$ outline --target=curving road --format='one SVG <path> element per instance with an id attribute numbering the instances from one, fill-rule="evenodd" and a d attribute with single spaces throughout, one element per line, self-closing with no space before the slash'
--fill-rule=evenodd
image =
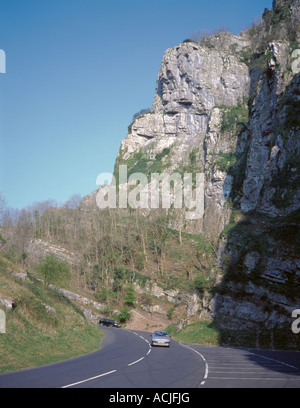
<path id="1" fill-rule="evenodd" d="M 104 328 L 105 337 L 99 350 L 91 354 L 37 368 L 0 375 L 0 388 L 132 388 L 163 388 L 167 389 L 236 387 L 300 388 L 300 352 L 265 351 L 203 346 L 183 344 L 172 340 L 170 348 L 150 347 L 150 333 L 111 328 Z"/>

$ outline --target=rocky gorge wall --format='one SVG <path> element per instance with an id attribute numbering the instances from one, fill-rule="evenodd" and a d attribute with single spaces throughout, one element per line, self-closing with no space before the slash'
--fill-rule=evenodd
<path id="1" fill-rule="evenodd" d="M 217 294 L 216 316 L 223 327 L 265 329 L 277 329 L 286 327 L 286 332 L 290 331 L 292 311 L 299 308 L 300 303 L 299 236 L 299 154 L 300 112 L 299 108 L 300 82 L 299 70 L 291 70 L 293 49 L 299 46 L 299 25 L 295 23 L 299 18 L 299 1 L 275 1 L 272 11 L 265 11 L 258 36 L 269 38 L 265 52 L 256 48 L 257 53 L 252 61 L 249 107 L 249 120 L 246 131 L 247 141 L 244 145 L 245 156 L 243 169 L 242 194 L 239 196 L 232 192 L 234 203 L 231 221 L 226 236 L 221 261 L 225 274 L 219 300 Z M 237 213 L 241 218 L 239 222 L 235 222 L 234 217 Z"/>
<path id="2" fill-rule="evenodd" d="M 190 230 L 204 234 L 211 239 L 216 239 L 227 223 L 229 214 L 225 205 L 231 186 L 231 177 L 219 167 L 227 165 L 226 158 L 230 160 L 236 149 L 237 138 L 232 136 L 231 132 L 221 132 L 222 111 L 239 105 L 241 115 L 245 114 L 244 102 L 249 92 L 250 82 L 249 68 L 235 55 L 229 53 L 228 44 L 236 43 L 241 50 L 248 45 L 247 40 L 228 33 L 220 33 L 220 40 L 228 45 L 220 49 L 212 48 L 208 45 L 186 42 L 166 51 L 158 74 L 156 90 L 151 112 L 142 115 L 134 121 L 127 136 L 122 142 L 116 165 L 127 164 L 132 172 L 143 170 L 146 174 L 159 168 L 160 172 L 198 172 L 205 173 L 205 209 L 204 218 L 189 225 Z"/>
<path id="3" fill-rule="evenodd" d="M 299 22 L 300 18 L 300 0 L 278 0 L 273 2 L 273 10 L 265 10 L 260 23 L 236 36 L 228 32 L 222 32 L 199 43 L 188 40 L 165 52 L 157 79 L 156 91 L 151 111 L 135 119 L 121 145 L 116 162 L 115 175 L 120 164 L 126 164 L 130 172 L 181 172 L 204 173 L 204 218 L 185 223 L 186 231 L 202 234 L 217 245 L 216 269 L 223 271 L 223 277 L 214 296 L 212 315 L 221 327 L 234 328 L 274 329 L 291 325 L 291 311 L 300 307 L 299 232 L 299 189 L 300 75 L 295 67 L 294 50 L 300 48 Z"/>

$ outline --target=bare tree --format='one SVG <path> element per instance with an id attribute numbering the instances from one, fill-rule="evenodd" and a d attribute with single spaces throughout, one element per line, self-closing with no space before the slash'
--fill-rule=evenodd
<path id="1" fill-rule="evenodd" d="M 157 260 L 159 274 L 160 273 L 162 277 L 164 274 L 164 266 L 166 251 L 166 247 L 167 239 L 170 233 L 169 226 L 170 217 L 170 213 L 166 213 L 163 209 L 158 209 L 153 215 L 150 226 L 149 225 L 153 242 L 153 252 Z"/>
<path id="2" fill-rule="evenodd" d="M 77 209 L 80 204 L 82 200 L 82 198 L 80 194 L 73 194 L 63 205 L 64 208 L 71 209 Z"/>
<path id="3" fill-rule="evenodd" d="M 196 42 L 202 42 L 214 35 L 218 34 L 221 32 L 231 32 L 229 28 L 226 26 L 221 26 L 211 30 L 203 29 L 199 31 L 197 31 L 191 34 L 191 40 L 195 41 Z"/>
<path id="4" fill-rule="evenodd" d="M 5 208 L 5 200 L 1 191 L 0 192 L 0 221 L 1 221 Z"/>

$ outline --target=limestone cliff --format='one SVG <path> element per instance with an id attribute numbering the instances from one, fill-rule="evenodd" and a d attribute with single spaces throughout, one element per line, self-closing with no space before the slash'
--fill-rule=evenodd
<path id="1" fill-rule="evenodd" d="M 247 125 L 246 137 L 242 143 L 243 159 L 231 169 L 234 179 L 241 188 L 240 195 L 232 190 L 233 210 L 227 232 L 223 237 L 225 241 L 221 261 L 225 274 L 216 308 L 216 315 L 223 327 L 269 329 L 286 327 L 286 333 L 290 330 L 292 311 L 300 306 L 299 217 L 300 185 L 299 181 L 300 85 L 300 76 L 293 57 L 300 44 L 299 31 L 300 1 L 273 1 L 273 10 L 265 10 L 260 26 L 253 31 L 254 46 L 250 66 L 251 83 L 249 98 L 249 121 Z"/>
<path id="2" fill-rule="evenodd" d="M 236 36 L 227 32 L 222 32 L 199 43 L 189 40 L 165 52 L 157 79 L 156 90 L 151 112 L 145 113 L 131 123 L 127 137 L 122 142 L 116 163 L 116 175 L 119 164 L 127 164 L 130 172 L 140 171 L 148 174 L 154 171 L 175 172 L 201 172 L 205 173 L 204 214 L 202 219 L 187 223 L 186 228 L 193 232 L 203 234 L 218 246 L 216 266 L 223 270 L 224 276 L 215 296 L 213 314 L 221 326 L 235 328 L 279 328 L 290 324 L 292 310 L 300 307 L 299 291 L 300 287 L 299 254 L 299 184 L 300 75 L 297 63 L 297 51 L 300 47 L 300 0 L 278 0 L 273 2 L 273 10 L 265 10 L 260 23 Z"/>
<path id="3" fill-rule="evenodd" d="M 146 173 L 158 167 L 162 171 L 170 173 L 177 171 L 184 172 L 204 172 L 206 177 L 204 218 L 188 227 L 195 232 L 202 233 L 215 241 L 229 220 L 229 212 L 225 203 L 229 196 L 232 181 L 232 177 L 225 172 L 232 159 L 237 147 L 237 130 L 246 125 L 248 119 L 246 102 L 250 87 L 250 75 L 248 66 L 242 61 L 239 55 L 250 44 L 245 36 L 235 36 L 230 33 L 221 33 L 210 42 L 204 43 L 185 42 L 165 52 L 157 80 L 156 92 L 151 111 L 137 118 L 130 127 L 128 135 L 122 142 L 116 165 L 128 164 L 132 171 L 142 170 Z M 242 122 L 230 129 L 224 122 L 223 113 L 228 115 L 233 114 Z M 159 161 L 160 165 L 155 167 L 155 161 Z M 239 52 L 232 53 L 233 48 Z"/>

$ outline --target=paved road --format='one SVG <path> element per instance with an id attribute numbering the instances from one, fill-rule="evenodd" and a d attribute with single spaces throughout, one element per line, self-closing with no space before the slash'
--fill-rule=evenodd
<path id="1" fill-rule="evenodd" d="M 199 387 L 208 388 L 300 388 L 300 352 L 245 349 L 191 345 L 185 345 L 204 356 L 206 367 L 206 378 L 203 379 Z"/>
<path id="2" fill-rule="evenodd" d="M 0 388 L 100 388 L 104 389 L 115 388 L 145 388 L 186 389 L 226 387 L 234 388 L 241 387 L 257 388 L 261 387 L 280 388 L 300 388 L 300 352 L 278 352 L 203 346 L 183 344 L 173 341 L 170 348 L 150 347 L 150 333 L 120 329 L 104 328 L 106 336 L 102 343 L 101 349 L 88 355 L 38 368 L 0 375 Z"/>
<path id="3" fill-rule="evenodd" d="M 82 388 L 86 387 L 93 388 L 123 388 L 188 387 L 195 388 L 199 385 L 199 381 L 203 376 L 204 364 L 195 359 L 195 353 L 174 342 L 170 348 L 150 348 L 150 333 L 134 332 L 127 330 L 112 328 L 102 328 L 106 335 L 102 343 L 101 349 L 91 354 L 62 362 L 48 365 L 43 367 L 0 375 L 0 388 L 32 388 L 49 387 Z"/>

